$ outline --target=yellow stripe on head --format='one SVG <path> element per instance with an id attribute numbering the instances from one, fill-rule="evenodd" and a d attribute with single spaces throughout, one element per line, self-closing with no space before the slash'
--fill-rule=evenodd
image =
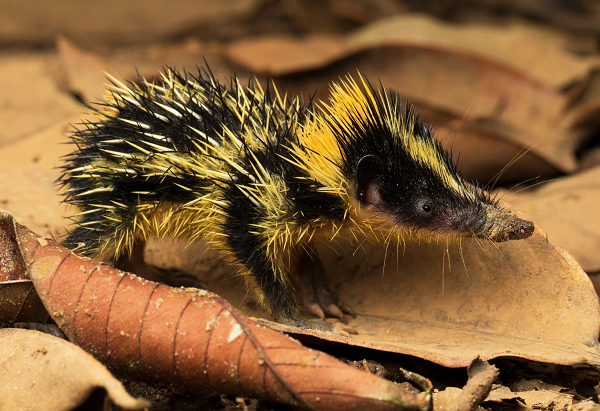
<path id="1" fill-rule="evenodd" d="M 399 143 L 414 162 L 433 171 L 448 187 L 456 191 L 464 191 L 464 187 L 457 182 L 435 142 L 415 136 L 413 131 L 415 126 L 415 117 L 403 115 L 399 110 L 400 106 L 393 101 L 383 89 L 376 92 L 359 72 L 360 82 L 349 76 L 339 84 L 333 84 L 331 88 L 331 104 L 323 106 L 326 113 L 337 120 L 333 122 L 326 122 L 331 127 L 335 127 L 335 131 L 350 135 L 358 129 L 364 131 L 366 124 L 385 124 L 394 138 L 399 139 Z M 328 137 L 335 140 L 335 134 L 330 131 Z"/>

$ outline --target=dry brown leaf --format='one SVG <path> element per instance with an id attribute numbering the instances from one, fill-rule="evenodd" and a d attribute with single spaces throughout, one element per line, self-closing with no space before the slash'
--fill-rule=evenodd
<path id="1" fill-rule="evenodd" d="M 0 323 L 6 323 L 11 324 L 23 322 L 44 323 L 48 322 L 50 317 L 40 300 L 30 280 L 19 281 L 0 282 Z"/>
<path id="2" fill-rule="evenodd" d="M 487 403 L 501 403 L 508 400 L 517 400 L 525 406 L 522 410 L 529 410 L 546 409 L 552 405 L 556 409 L 566 409 L 574 404 L 573 394 L 561 393 L 554 390 L 536 389 L 530 389 L 526 391 L 517 390 L 513 391 L 506 387 L 498 387 L 492 391 L 485 401 Z"/>
<path id="3" fill-rule="evenodd" d="M 434 404 L 433 410 L 438 411 L 444 411 L 448 404 L 455 400 L 461 393 L 462 389 L 454 387 L 448 387 L 441 391 L 435 391 L 433 395 L 433 406 Z"/>
<path id="4" fill-rule="evenodd" d="M 502 356 L 520 357 L 540 361 L 561 364 L 589 363 L 600 366 L 600 353 L 598 339 L 600 312 L 598 298 L 587 276 L 567 252 L 548 243 L 542 228 L 538 226 L 533 236 L 526 240 L 496 244 L 465 240 L 462 244 L 464 265 L 457 244 L 449 247 L 450 269 L 445 245 L 409 244 L 398 248 L 363 244 L 365 250 L 350 246 L 330 250 L 326 245 L 319 250 L 328 268 L 330 283 L 343 301 L 359 314 L 348 322 L 359 334 L 347 337 L 269 323 L 273 328 L 297 335 L 310 335 L 324 340 L 413 355 L 451 367 L 465 367 L 478 355 L 485 360 Z M 192 246 L 184 250 L 161 243 L 159 251 L 156 246 L 148 253 L 156 264 L 169 267 L 175 265 L 174 257 L 184 264 L 178 267 L 187 272 L 201 271 L 208 274 L 214 270 L 214 276 L 202 277 L 209 285 L 242 311 L 263 318 L 265 314 L 248 305 L 247 291 L 230 267 L 225 266 L 199 246 Z"/>
<path id="5" fill-rule="evenodd" d="M 230 45 L 224 50 L 224 54 L 229 58 L 242 64 L 252 71 L 271 76 L 276 76 L 296 71 L 307 70 L 320 67 L 342 56 L 346 51 L 345 42 L 341 38 L 332 36 L 315 35 L 300 39 L 288 36 L 273 36 L 239 40 Z"/>
<path id="6" fill-rule="evenodd" d="M 85 100 L 89 102 L 96 102 L 106 94 L 106 87 L 107 81 L 105 73 L 110 73 L 114 75 L 109 68 L 108 64 L 96 55 L 85 51 L 76 46 L 63 36 L 59 36 L 57 40 L 57 48 L 67 79 L 69 89 L 78 94 Z"/>
<path id="7" fill-rule="evenodd" d="M 410 47 L 387 47 L 368 50 L 351 55 L 319 70 L 293 74 L 277 80 L 287 92 L 303 92 L 306 96 L 319 89 L 318 98 L 327 99 L 328 84 L 346 73 L 355 74 L 358 69 L 376 85 L 379 80 L 387 88 L 393 89 L 418 107 L 430 108 L 462 121 L 463 126 L 473 125 L 522 147 L 528 148 L 553 166 L 564 171 L 574 171 L 577 167 L 574 152 L 584 133 L 573 129 L 563 116 L 566 98 L 548 86 L 493 61 L 465 54 L 452 53 L 445 50 Z M 426 122 L 433 120 L 424 118 Z"/>
<path id="8" fill-rule="evenodd" d="M 462 175 L 469 180 L 498 185 L 519 182 L 538 177 L 542 175 L 546 178 L 551 178 L 557 174 L 558 170 L 539 156 L 530 151 L 526 152 L 521 145 L 510 142 L 498 135 L 482 127 L 463 124 L 458 119 L 441 124 L 435 120 L 434 124 L 435 136 L 447 150 L 451 150 L 460 158 L 459 165 Z M 423 120 L 429 121 L 429 117 L 423 116 Z M 509 167 L 505 168 L 509 163 L 513 163 Z"/>
<path id="9" fill-rule="evenodd" d="M 511 385 L 510 389 L 514 392 L 533 391 L 549 391 L 559 393 L 562 391 L 567 391 L 567 389 L 558 385 L 548 383 L 538 379 L 532 380 L 522 380 L 515 383 Z"/>
<path id="10" fill-rule="evenodd" d="M 600 405 L 596 403 L 592 400 L 588 400 L 577 404 L 572 405 L 567 408 L 567 411 L 599 411 L 600 409 Z"/>
<path id="11" fill-rule="evenodd" d="M 348 366 L 328 355 L 303 347 L 299 342 L 249 320 L 222 298 L 204 290 L 175 288 L 145 280 L 93 261 L 56 244 L 53 240 L 39 237 L 26 228 L 15 223 L 11 215 L 1 214 L 0 228 L 16 241 L 5 241 L 3 245 L 23 259 L 40 297 L 53 318 L 72 342 L 76 343 L 128 378 L 175 383 L 241 395 L 247 395 L 300 406 L 307 409 L 336 411 L 351 408 L 377 410 L 426 410 L 430 402 L 430 393 L 416 395 L 388 381 Z"/>
<path id="12" fill-rule="evenodd" d="M 597 211 L 600 203 L 600 167 L 596 167 L 555 181 L 548 182 L 535 189 L 526 190 L 515 194 L 501 190 L 501 194 L 522 211 L 525 217 L 544 227 L 552 243 L 562 246 L 571 253 L 586 272 L 600 272 L 600 255 L 598 251 L 600 247 L 600 215 Z"/>
<path id="13" fill-rule="evenodd" d="M 600 29 L 598 22 L 600 15 L 600 4 L 594 0 L 583 0 L 560 2 L 549 2 L 545 0 L 524 0 L 508 3 L 503 0 L 485 0 L 484 3 L 492 7 L 492 10 L 496 10 L 500 7 L 506 10 L 510 13 L 515 13 L 525 16 L 534 16 L 539 19 L 548 21 L 555 25 L 569 29 L 575 32 L 580 32 L 597 33 Z"/>
<path id="14" fill-rule="evenodd" d="M 542 41 L 559 42 L 559 37 L 518 26 L 514 33 L 486 28 L 452 28 L 446 24 L 419 16 L 397 16 L 371 25 L 345 38 L 346 48 L 321 59 L 321 68 L 316 68 L 318 60 L 311 60 L 311 67 L 288 65 L 289 55 L 305 55 L 301 40 L 287 43 L 286 47 L 272 48 L 267 62 L 251 51 L 266 39 L 244 41 L 243 46 L 251 50 L 246 53 L 240 52 L 240 46 L 234 44 L 236 61 L 257 70 L 268 66 L 271 73 L 288 74 L 281 80 L 285 91 L 310 95 L 319 88 L 317 97 L 327 99 L 328 84 L 347 73 L 354 74 L 360 69 L 375 85 L 378 81 L 400 93 L 411 102 L 446 113 L 468 126 L 475 126 L 521 147 L 527 148 L 555 167 L 565 172 L 571 172 L 578 168 L 574 152 L 585 133 L 571 127 L 572 122 L 566 119 L 564 113 L 568 98 L 561 94 L 555 84 L 542 76 L 547 67 L 564 67 L 560 63 L 578 59 L 568 53 L 550 53 L 557 47 L 541 46 Z M 537 53 L 513 44 L 536 32 L 533 48 L 540 47 L 549 60 L 536 57 Z M 552 73 L 563 81 L 567 78 L 582 77 L 594 63 L 590 61 L 569 69 L 569 75 Z M 488 38 L 494 39 L 502 53 L 496 52 L 483 41 Z M 533 67 L 531 59 L 542 66 L 534 74 L 526 68 Z M 525 50 L 520 60 L 514 53 Z M 509 64 L 512 58 L 516 64 Z M 336 54 L 341 56 L 333 61 Z"/>
<path id="15" fill-rule="evenodd" d="M 344 37 L 315 37 L 301 38 L 277 35 L 238 40 L 231 43 L 224 51 L 226 56 L 256 72 L 273 75 L 281 75 L 325 66 L 341 55 L 349 55 L 369 49 L 384 47 L 409 47 L 444 50 L 451 53 L 476 55 L 521 72 L 551 86 L 556 90 L 584 77 L 589 70 L 600 65 L 600 57 L 584 57 L 571 52 L 565 47 L 571 38 L 563 32 L 533 23 L 514 22 L 507 25 L 453 24 L 423 14 L 405 13 L 378 20 Z"/>
<path id="16" fill-rule="evenodd" d="M 600 146 L 590 150 L 588 150 L 582 155 L 581 162 L 581 169 L 583 170 L 594 167 L 600 166 Z"/>
<path id="17" fill-rule="evenodd" d="M 400 251 L 400 269 L 395 270 L 395 254 L 388 249 L 386 273 L 382 273 L 385 249 L 369 249 L 369 254 L 362 254 L 360 262 L 341 261 L 331 266 L 330 272 L 338 273 L 339 295 L 360 314 L 350 324 L 360 333 L 348 339 L 272 324 L 275 328 L 294 333 L 319 336 L 329 340 L 415 355 L 450 367 L 466 366 L 478 355 L 485 360 L 501 356 L 513 356 L 560 364 L 577 364 L 583 362 L 600 365 L 600 353 L 598 345 L 598 322 L 600 315 L 597 296 L 587 276 L 566 252 L 547 243 L 544 232 L 538 226 L 534 235 L 529 240 L 485 245 L 485 252 L 472 242 L 462 242 L 466 273 L 457 249 L 450 250 L 451 272 L 447 266 L 444 255 L 445 246 L 408 246 Z"/>
<path id="18" fill-rule="evenodd" d="M 52 125 L 66 122 L 70 114 L 81 112 L 81 107 L 72 98 L 65 93 L 61 93 L 52 75 L 52 67 L 56 65 L 57 59 L 53 54 L 23 55 L 4 55 L 0 61 L 0 124 L 0 147 L 9 145 L 27 137 L 31 134 L 39 130 Z M 0 152 L 1 164 L 11 158 L 6 157 Z"/>
<path id="19" fill-rule="evenodd" d="M 225 2 L 216 2 L 209 0 L 195 1 L 191 4 L 189 0 L 174 0 L 166 2 L 136 0 L 125 2 L 117 0 L 106 0 L 102 2 L 86 3 L 70 0 L 57 3 L 38 1 L 27 3 L 17 1 L 3 2 L 0 14 L 0 44 L 51 44 L 58 34 L 68 33 L 69 37 L 82 44 L 124 44 L 158 42 L 198 28 L 217 29 L 219 25 L 225 25 L 227 32 L 231 32 L 233 22 L 255 11 L 260 2 L 255 0 L 232 0 Z"/>
<path id="20" fill-rule="evenodd" d="M 119 381 L 100 363 L 80 348 L 64 340 L 36 331 L 13 329 L 0 329 L 0 384 L 1 389 L 0 408 L 4 410 L 30 410 L 63 411 L 73 410 L 85 403 L 88 409 L 102 410 L 107 396 L 114 403 L 127 410 L 144 410 L 150 405 L 144 399 L 135 399 L 129 395 Z"/>
<path id="21" fill-rule="evenodd" d="M 402 14 L 379 20 L 350 35 L 348 39 L 348 49 L 353 51 L 388 45 L 409 45 L 425 48 L 434 48 L 462 53 L 471 53 L 504 65 L 534 78 L 557 89 L 585 76 L 590 69 L 600 65 L 600 57 L 589 57 L 581 56 L 569 51 L 566 47 L 571 37 L 564 32 L 541 25 L 521 22 L 513 22 L 505 25 L 477 24 L 455 24 L 442 21 L 426 15 L 414 14 Z"/>
<path id="22" fill-rule="evenodd" d="M 14 214 L 18 221 L 26 222 L 30 227 L 43 235 L 49 235 L 57 238 L 65 234 L 64 225 L 69 222 L 65 218 L 69 213 L 66 207 L 60 204 L 61 200 L 55 180 L 60 174 L 58 167 L 60 163 L 60 157 L 69 153 L 73 149 L 67 143 L 67 132 L 71 129 L 68 118 L 22 141 L 0 149 L 0 207 Z M 81 115 L 69 118 L 74 124 L 81 122 Z"/>
<path id="23" fill-rule="evenodd" d="M 28 275 L 23 259 L 15 251 L 16 239 L 10 232 L 0 230 L 0 323 L 5 323 L 12 324 L 20 322 L 25 322 L 46 323 L 50 318 L 41 301 Z"/>
<path id="24" fill-rule="evenodd" d="M 495 409 L 503 404 L 508 409 L 516 409 L 524 411 L 542 410 L 562 410 L 569 411 L 598 409 L 600 407 L 592 401 L 585 401 L 581 402 L 575 401 L 572 394 L 559 392 L 562 387 L 555 386 L 547 387 L 548 389 L 541 388 L 539 384 L 531 384 L 530 389 L 515 389 L 514 391 L 507 387 L 499 385 L 495 386 L 484 401 L 486 408 L 478 408 L 481 410 L 490 408 Z M 446 411 L 451 403 L 462 394 L 463 390 L 453 387 L 449 387 L 442 391 L 434 392 L 434 410 Z M 541 384 L 542 388 L 545 385 L 550 386 L 550 384 Z M 515 402 L 520 404 L 515 408 Z"/>

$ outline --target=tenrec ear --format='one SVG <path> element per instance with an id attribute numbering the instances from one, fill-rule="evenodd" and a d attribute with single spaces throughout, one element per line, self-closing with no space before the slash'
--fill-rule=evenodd
<path id="1" fill-rule="evenodd" d="M 379 187 L 382 182 L 384 174 L 383 172 L 384 166 L 381 158 L 373 154 L 369 154 L 361 158 L 357 164 L 356 173 L 356 191 L 358 200 L 364 204 L 377 204 L 380 202 L 379 191 Z"/>

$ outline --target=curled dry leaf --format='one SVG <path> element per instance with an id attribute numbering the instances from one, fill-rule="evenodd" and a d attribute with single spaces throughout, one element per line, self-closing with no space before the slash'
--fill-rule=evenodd
<path id="1" fill-rule="evenodd" d="M 6 230 L 0 230 L 0 323 L 6 323 L 13 324 L 19 322 L 27 322 L 46 323 L 50 318 L 34 288 L 33 284 L 28 276 L 24 261 L 18 252 L 17 240 L 11 232 Z"/>
<path id="2" fill-rule="evenodd" d="M 391 88 L 418 107 L 430 108 L 460 121 L 466 126 L 475 126 L 485 132 L 517 145 L 528 148 L 556 168 L 566 172 L 576 170 L 577 164 L 574 153 L 578 143 L 583 137 L 582 133 L 571 128 L 563 114 L 567 99 L 551 87 L 494 61 L 475 56 L 442 50 L 399 45 L 375 48 L 348 55 L 332 64 L 316 70 L 291 74 L 275 81 L 282 84 L 286 92 L 301 91 L 306 95 L 311 95 L 316 89 L 318 98 L 327 99 L 327 84 L 339 77 L 340 73 L 355 74 L 357 69 L 372 81 L 380 81 L 387 88 Z M 436 118 L 423 118 L 428 122 Z"/>
<path id="3" fill-rule="evenodd" d="M 585 76 L 590 70 L 600 64 L 600 59 L 596 57 L 583 57 L 568 50 L 566 46 L 571 38 L 563 32 L 528 23 L 518 22 L 495 26 L 488 24 L 453 24 L 422 14 L 404 13 L 377 20 L 344 37 L 310 37 L 300 40 L 294 37 L 268 36 L 234 41 L 223 51 L 226 56 L 256 72 L 273 75 L 287 74 L 322 67 L 331 63 L 341 55 L 348 55 L 369 49 L 390 46 L 407 46 L 446 50 L 461 54 L 468 53 L 486 58 L 525 73 L 557 89 Z"/>
<path id="4" fill-rule="evenodd" d="M 72 342 L 76 343 L 115 370 L 131 378 L 178 383 L 196 387 L 210 388 L 221 392 L 252 396 L 296 405 L 312 410 L 345 410 L 351 408 L 377 410 L 410 410 L 427 409 L 430 399 L 425 395 L 417 396 L 388 381 L 350 367 L 330 356 L 304 347 L 298 342 L 248 319 L 220 297 L 204 290 L 175 288 L 144 280 L 80 256 L 58 245 L 54 241 L 43 239 L 13 221 L 11 216 L 4 214 L 1 219 L 2 229 L 12 231 L 36 288 L 49 312 Z"/>
<path id="5" fill-rule="evenodd" d="M 224 50 L 224 54 L 231 59 L 241 62 L 253 71 L 271 76 L 276 76 L 299 70 L 306 70 L 321 67 L 325 63 L 333 61 L 346 53 L 346 45 L 343 39 L 335 36 L 320 36 L 316 35 L 300 39 L 294 37 L 272 36 L 258 38 L 238 40 Z"/>
<path id="6" fill-rule="evenodd" d="M 596 167 L 556 181 L 551 181 L 533 189 L 514 194 L 504 191 L 500 192 L 522 211 L 526 218 L 544 226 L 551 241 L 563 247 L 570 252 L 586 272 L 599 272 L 600 268 L 600 215 L 597 211 L 600 203 L 600 167 Z"/>
<path id="7" fill-rule="evenodd" d="M 465 125 L 459 120 L 453 120 L 446 123 L 438 123 L 434 128 L 436 137 L 447 150 L 451 150 L 460 156 L 459 166 L 464 177 L 472 181 L 488 182 L 493 185 L 499 184 L 519 182 L 542 175 L 548 179 L 557 174 L 558 170 L 541 157 L 531 152 L 526 152 L 521 145 L 507 141 L 501 136 L 485 127 L 480 127 L 474 124 Z M 429 117 L 422 116 L 423 120 Z"/>
<path id="8" fill-rule="evenodd" d="M 109 0 L 99 3 L 86 4 L 75 1 L 61 3 L 62 7 L 56 7 L 56 4 L 41 2 L 34 7 L 30 4 L 22 3 L 5 4 L 0 15 L 0 44 L 39 45 L 49 46 L 59 33 L 67 33 L 78 42 L 89 44 L 116 45 L 159 42 L 177 37 L 195 28 L 202 27 L 216 31 L 223 25 L 229 38 L 234 27 L 246 18 L 250 19 L 262 3 L 256 0 L 233 0 L 225 2 L 215 2 L 211 0 L 199 0 L 190 5 L 189 0 L 175 0 L 167 3 L 161 2 L 143 3 Z"/>
<path id="9" fill-rule="evenodd" d="M 31 281 L 27 280 L 23 281 L 18 281 L 0 282 L 0 323 L 7 323 L 11 324 L 23 322 L 45 323 L 49 321 L 50 317 L 39 298 Z"/>
<path id="10" fill-rule="evenodd" d="M 478 127 L 485 134 L 493 134 L 504 140 L 529 149 L 558 170 L 570 172 L 578 168 L 574 152 L 585 133 L 570 127 L 571 121 L 565 118 L 566 96 L 560 93 L 557 85 L 574 78 L 582 77 L 595 62 L 581 59 L 563 51 L 560 45 L 562 36 L 526 26 L 516 25 L 508 29 L 490 29 L 489 26 L 461 28 L 420 16 L 399 16 L 374 23 L 343 39 L 345 48 L 336 47 L 336 53 L 317 53 L 322 57 L 320 68 L 313 57 L 309 66 L 288 64 L 287 54 L 307 55 L 306 47 L 301 40 L 287 41 L 286 45 L 271 50 L 269 61 L 263 63 L 252 50 L 262 47 L 267 39 L 247 40 L 240 44 L 232 44 L 226 53 L 229 57 L 263 75 L 268 64 L 270 73 L 286 74 L 280 81 L 287 84 L 285 91 L 311 95 L 318 89 L 317 97 L 327 99 L 328 83 L 347 73 L 355 74 L 358 69 L 374 82 L 381 81 L 384 86 L 394 89 L 415 104 L 433 109 L 459 120 L 466 126 Z M 274 61 L 286 62 L 273 68 Z M 271 43 L 286 41 L 272 38 Z M 543 73 L 552 75 L 550 79 L 545 78 Z M 531 37 L 532 41 L 520 41 Z M 535 57 L 543 52 L 543 58 Z M 243 46 L 249 50 L 242 53 Z M 506 158 L 503 165 L 512 159 Z M 438 120 L 430 117 L 427 121 Z"/>
<path id="11" fill-rule="evenodd" d="M 4 410 L 31 410 L 60 411 L 73 410 L 85 403 L 91 409 L 102 409 L 106 395 L 114 403 L 127 410 L 143 410 L 149 405 L 144 399 L 135 399 L 129 395 L 119 381 L 99 362 L 80 348 L 64 340 L 36 331 L 13 329 L 0 329 L 0 385 L 2 389 L 0 407 Z M 105 390 L 104 395 L 97 396 L 100 389 Z"/>
<path id="12" fill-rule="evenodd" d="M 325 340 L 417 356 L 450 367 L 466 367 L 478 356 L 485 360 L 502 356 L 518 357 L 558 364 L 588 363 L 600 366 L 600 346 L 598 340 L 600 313 L 598 298 L 588 276 L 565 250 L 549 244 L 542 229 L 538 225 L 533 236 L 526 240 L 497 243 L 479 243 L 474 240 L 463 240 L 461 249 L 458 245 L 414 244 L 400 245 L 398 250 L 380 245 L 363 245 L 365 250 L 357 250 L 355 245 L 333 250 L 323 247 L 320 254 L 331 275 L 329 280 L 341 299 L 359 315 L 348 322 L 359 334 L 348 337 L 286 326 L 264 320 L 273 328 L 299 336 L 308 335 Z M 236 282 L 233 278 L 218 290 L 233 305 L 247 311 L 247 305 L 243 304 L 245 293 L 242 285 L 236 290 Z M 188 268 L 198 263 L 193 256 L 203 253 L 197 247 L 181 252 L 189 259 Z M 209 287 L 223 281 L 215 279 L 208 279 Z M 173 249 L 164 248 L 164 254 L 174 253 Z"/>
<path id="13" fill-rule="evenodd" d="M 414 14 L 401 14 L 385 19 L 381 19 L 361 29 L 349 36 L 348 47 L 356 50 L 385 45 L 410 44 L 421 47 L 436 48 L 474 54 L 497 62 L 529 75 L 557 89 L 585 76 L 588 71 L 600 63 L 599 57 L 585 57 L 569 51 L 566 47 L 571 37 L 564 32 L 539 25 L 522 22 L 514 22 L 503 25 L 479 24 L 455 24 L 442 21 L 426 15 Z"/>

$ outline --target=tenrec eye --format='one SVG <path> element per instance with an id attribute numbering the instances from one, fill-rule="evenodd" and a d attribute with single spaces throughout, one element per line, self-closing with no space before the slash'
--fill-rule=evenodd
<path id="1" fill-rule="evenodd" d="M 428 204 L 430 203 L 425 203 L 422 207 L 422 209 L 425 214 L 429 214 L 432 213 L 433 209 L 432 205 Z"/>

